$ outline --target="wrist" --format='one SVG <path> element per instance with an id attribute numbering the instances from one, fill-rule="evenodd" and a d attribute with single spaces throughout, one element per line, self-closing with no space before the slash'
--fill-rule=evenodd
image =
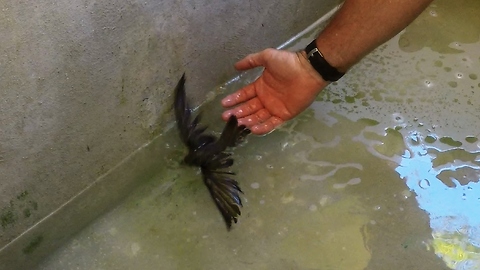
<path id="1" fill-rule="evenodd" d="M 320 37 L 318 37 L 315 41 L 316 46 L 318 50 L 322 52 L 324 59 L 334 68 L 339 72 L 346 73 L 353 64 L 348 61 L 343 56 L 341 52 L 340 54 L 339 48 L 342 46 L 334 43 L 336 42 L 331 42 L 327 39 Z"/>
<path id="2" fill-rule="evenodd" d="M 340 79 L 344 74 L 344 72 L 340 72 L 337 68 L 333 66 L 327 61 L 322 53 L 319 49 L 316 43 L 318 41 L 314 40 L 309 44 L 308 44 L 304 50 L 306 54 L 308 60 L 311 65 L 324 80 L 332 82 Z"/>
<path id="3" fill-rule="evenodd" d="M 297 52 L 297 56 L 299 60 L 301 66 L 303 70 L 303 73 L 307 75 L 310 79 L 311 83 L 317 90 L 316 94 L 318 94 L 323 88 L 327 86 L 330 82 L 323 79 L 321 75 L 315 70 L 308 60 L 306 52 L 302 50 Z"/>

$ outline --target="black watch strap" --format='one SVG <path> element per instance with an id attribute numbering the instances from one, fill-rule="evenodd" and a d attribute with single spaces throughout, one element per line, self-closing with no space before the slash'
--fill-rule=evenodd
<path id="1" fill-rule="evenodd" d="M 340 72 L 335 68 L 328 63 L 324 58 L 322 53 L 317 48 L 315 40 L 313 40 L 305 49 L 306 55 L 307 53 L 307 58 L 316 71 L 321 75 L 324 80 L 329 81 L 336 81 L 341 78 L 345 74 Z"/>

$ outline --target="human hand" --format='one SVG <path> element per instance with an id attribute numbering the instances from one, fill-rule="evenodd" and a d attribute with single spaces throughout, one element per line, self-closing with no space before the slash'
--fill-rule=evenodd
<path id="1" fill-rule="evenodd" d="M 308 107 L 315 99 L 318 94 L 324 87 L 328 85 L 309 63 L 304 52 L 292 52 L 283 50 L 267 49 L 258 53 L 250 54 L 235 64 L 235 68 L 239 70 L 246 70 L 262 66 L 265 68 L 261 76 L 254 82 L 225 97 L 222 101 L 222 105 L 226 108 L 235 107 L 227 110 L 222 114 L 222 118 L 226 121 L 233 114 L 237 116 L 239 125 L 245 125 L 251 129 L 252 133 L 260 135 L 268 133 L 286 121 L 292 119 Z"/>

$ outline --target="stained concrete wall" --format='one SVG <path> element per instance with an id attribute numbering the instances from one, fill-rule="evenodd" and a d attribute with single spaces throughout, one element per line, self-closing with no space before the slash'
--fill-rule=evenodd
<path id="1" fill-rule="evenodd" d="M 192 98 L 198 104 L 203 100 L 206 93 L 235 74 L 233 63 L 244 55 L 268 47 L 276 46 L 303 29 L 338 4 L 337 0 L 260 1 L 209 0 L 127 1 L 82 1 L 52 0 L 30 1 L 2 0 L 0 15 L 0 226 L 0 267 L 21 267 L 27 261 L 32 264 L 61 243 L 63 239 L 106 209 L 138 183 L 138 178 L 148 177 L 158 165 L 151 162 L 151 158 L 162 153 L 141 153 L 143 145 L 151 141 L 171 119 L 171 95 L 174 85 L 183 72 L 187 72 Z M 110 177 L 109 186 L 102 186 L 102 179 Z M 74 201 L 75 207 L 65 208 Z"/>

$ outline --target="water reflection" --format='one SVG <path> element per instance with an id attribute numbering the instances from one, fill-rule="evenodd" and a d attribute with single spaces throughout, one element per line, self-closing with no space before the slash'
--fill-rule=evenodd
<path id="1" fill-rule="evenodd" d="M 419 144 L 410 143 L 407 137 L 406 143 L 408 150 L 402 158 L 400 163 L 396 170 L 402 178 L 406 180 L 407 186 L 415 192 L 419 207 L 430 214 L 430 225 L 433 231 L 434 239 L 432 245 L 436 253 L 444 259 L 448 266 L 457 269 L 480 269 L 480 263 L 480 190 L 479 177 L 480 173 L 479 152 L 468 152 L 459 148 L 444 151 L 440 151 L 423 143 Z M 459 159 L 460 155 L 473 157 L 468 160 Z"/>

